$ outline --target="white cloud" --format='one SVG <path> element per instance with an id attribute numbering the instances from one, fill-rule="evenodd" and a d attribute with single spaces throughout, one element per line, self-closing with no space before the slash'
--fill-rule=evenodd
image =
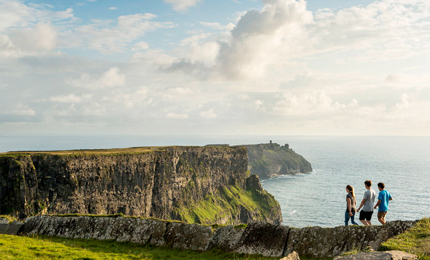
<path id="1" fill-rule="evenodd" d="M 149 50 L 144 53 L 136 53 L 132 55 L 132 62 L 147 65 L 152 69 L 159 67 L 167 66 L 171 64 L 175 61 L 175 58 L 166 54 L 161 50 L 153 49 L 154 50 Z"/>
<path id="2" fill-rule="evenodd" d="M 377 1 L 366 6 L 353 7 L 339 10 L 322 9 L 313 14 L 306 10 L 306 1 L 280 0 L 265 0 L 263 9 L 249 11 L 241 15 L 229 38 L 221 34 L 217 38 L 204 33 L 183 39 L 182 44 L 188 43 L 187 51 L 178 52 L 178 60 L 169 67 L 168 71 L 181 71 L 205 79 L 218 76 L 233 80 L 241 79 L 258 78 L 265 76 L 268 69 L 275 70 L 280 69 L 285 66 L 291 66 L 290 62 L 297 59 L 322 58 L 316 56 L 332 52 L 333 62 L 337 64 L 355 64 L 373 62 L 384 62 L 401 59 L 425 53 L 429 53 L 430 49 L 430 2 L 423 0 L 415 0 L 411 2 L 396 0 Z M 213 49 L 211 56 L 197 55 L 188 55 L 195 50 L 204 49 L 211 43 L 217 44 L 219 49 Z M 217 23 L 205 23 L 200 24 L 213 28 L 221 29 L 221 25 Z M 207 62 L 208 57 L 212 58 L 211 62 Z"/>
<path id="3" fill-rule="evenodd" d="M 188 114 L 183 114 L 171 113 L 167 113 L 166 116 L 167 118 L 178 119 L 185 119 L 189 118 Z"/>
<path id="4" fill-rule="evenodd" d="M 19 48 L 23 50 L 38 51 L 51 51 L 55 49 L 57 44 L 57 39 L 58 33 L 56 29 L 49 23 L 38 23 L 32 28 L 27 28 L 21 29 L 14 31 L 13 35 L 12 40 Z"/>
<path id="5" fill-rule="evenodd" d="M 59 103 L 82 103 L 80 102 L 91 100 L 92 96 L 91 94 L 87 94 L 79 96 L 78 96 L 74 94 L 70 94 L 68 95 L 53 96 L 48 99 L 52 102 Z"/>
<path id="6" fill-rule="evenodd" d="M 30 6 L 25 4 L 20 1 L 16 0 L 0 0 L 0 32 L 7 30 L 11 28 L 22 28 L 31 27 L 36 23 L 47 23 L 57 21 L 72 21 L 75 19 L 73 15 L 73 9 L 70 8 L 64 11 L 53 11 L 49 10 L 50 6 L 48 5 Z"/>
<path id="7" fill-rule="evenodd" d="M 287 48 L 291 46 L 288 41 L 297 37 L 302 31 L 304 26 L 312 22 L 312 13 L 306 10 L 306 2 L 302 0 L 298 1 L 292 0 L 265 0 L 265 6 L 261 11 L 253 10 L 246 13 L 242 16 L 236 26 L 231 32 L 231 36 L 229 42 L 219 42 L 219 49 L 216 58 L 216 65 L 209 67 L 200 65 L 199 61 L 186 59 L 173 64 L 170 70 L 181 70 L 195 74 L 201 74 L 200 70 L 210 70 L 212 75 L 220 75 L 228 79 L 253 78 L 263 76 L 268 65 L 275 61 L 278 57 L 275 50 L 281 48 Z"/>
<path id="8" fill-rule="evenodd" d="M 0 35 L 0 56 L 6 56 L 4 57 L 13 56 L 19 56 L 21 55 L 21 51 L 10 39 L 7 35 Z"/>
<path id="9" fill-rule="evenodd" d="M 112 94 L 107 95 L 103 97 L 103 101 L 117 105 L 117 104 L 121 104 L 128 108 L 136 107 L 140 107 L 151 102 L 147 99 L 148 93 L 148 89 L 145 87 L 141 87 L 136 91 L 129 93 L 115 92 L 112 96 Z"/>
<path id="10" fill-rule="evenodd" d="M 28 5 L 12 0 L 0 0 L 0 25 L 0 130 L 4 132 L 22 129 L 36 129 L 41 133 L 49 128 L 65 132 L 77 130 L 98 132 L 102 129 L 119 132 L 150 133 L 207 133 L 222 134 L 247 132 L 251 134 L 384 134 L 389 129 L 405 134 L 427 133 L 430 126 L 430 77 L 427 72 L 430 58 L 430 2 L 422 0 L 382 0 L 366 6 L 332 10 L 307 11 L 305 1 L 281 0 L 264 1 L 263 9 L 240 13 L 236 25 L 221 20 L 217 23 L 195 21 L 191 24 L 182 23 L 168 35 L 161 33 L 147 33 L 153 30 L 174 27 L 173 23 L 158 22 L 155 14 L 139 14 L 122 16 L 109 20 L 76 21 L 71 9 L 62 13 L 52 12 L 52 7 L 44 5 Z M 126 52 L 122 55 L 94 56 L 88 49 L 110 54 Z M 28 122 L 18 128 L 4 126 L 12 122 Z M 73 48 L 73 56 L 68 54 L 68 48 Z M 183 71 L 166 75 L 166 71 Z M 90 55 L 79 58 L 79 52 Z M 182 40 L 176 38 L 183 34 Z"/>
<path id="11" fill-rule="evenodd" d="M 132 48 L 133 51 L 136 51 L 149 49 L 149 44 L 145 42 L 139 42 L 135 44 Z"/>
<path id="12" fill-rule="evenodd" d="M 178 11 L 182 11 L 186 10 L 190 7 L 192 7 L 198 4 L 202 0 L 163 0 L 167 3 L 171 4 L 174 10 Z"/>
<path id="13" fill-rule="evenodd" d="M 74 79 L 70 79 L 66 80 L 66 83 L 72 86 L 80 88 L 96 89 L 100 88 L 113 87 L 119 87 L 124 86 L 125 82 L 125 75 L 120 73 L 118 67 L 113 67 L 101 75 L 101 78 L 95 79 L 86 73 L 82 74 L 80 78 Z"/>
<path id="14" fill-rule="evenodd" d="M 15 115 L 24 116 L 35 116 L 36 114 L 36 112 L 32 109 L 31 108 L 27 109 L 13 110 L 12 109 L 11 114 Z"/>
<path id="15" fill-rule="evenodd" d="M 203 25 L 203 26 L 211 28 L 217 30 L 226 31 L 230 31 L 234 29 L 235 27 L 236 26 L 232 23 L 228 23 L 227 25 L 224 25 L 224 26 L 219 23 L 201 22 L 199 23 Z"/>
<path id="16" fill-rule="evenodd" d="M 129 43 L 142 36 L 147 32 L 162 28 L 171 28 L 175 26 L 172 22 L 155 22 L 150 21 L 158 16 L 148 13 L 143 14 L 127 15 L 118 17 L 117 21 L 103 20 L 98 21 L 94 19 L 92 24 L 84 25 L 77 28 L 73 31 L 67 34 L 63 45 L 70 47 L 78 47 L 85 46 L 103 53 L 108 53 L 121 52 L 125 51 Z"/>
<path id="17" fill-rule="evenodd" d="M 200 117 L 204 118 L 213 119 L 211 118 L 215 118 L 218 116 L 214 113 L 213 109 L 209 109 L 211 110 L 203 111 L 199 113 Z"/>
<path id="18" fill-rule="evenodd" d="M 109 10 L 117 10 L 117 7 L 110 7 Z"/>

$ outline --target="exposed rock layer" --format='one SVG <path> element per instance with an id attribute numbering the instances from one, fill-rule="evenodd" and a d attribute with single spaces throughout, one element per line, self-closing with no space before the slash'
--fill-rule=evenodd
<path id="1" fill-rule="evenodd" d="M 8 153 L 0 155 L 0 214 L 19 214 L 20 219 L 37 213 L 60 214 L 70 213 L 91 214 L 122 214 L 165 219 L 181 220 L 189 223 L 228 224 L 248 223 L 255 220 L 281 224 L 282 218 L 279 204 L 274 197 L 262 189 L 257 176 L 249 176 L 247 169 L 247 150 L 243 147 L 209 147 L 167 147 L 134 149 L 132 153 L 128 150 L 78 151 L 35 153 Z"/>
<path id="2" fill-rule="evenodd" d="M 248 161 L 251 174 L 255 174 L 262 178 L 268 178 L 280 175 L 303 173 L 307 173 L 312 171 L 311 164 L 304 158 L 290 149 L 288 144 L 281 146 L 275 143 L 268 143 L 270 144 L 246 145 L 248 153 Z"/>
<path id="3" fill-rule="evenodd" d="M 354 249 L 363 250 L 370 246 L 376 250 L 381 243 L 396 235 L 403 233 L 414 225 L 415 221 L 400 221 L 388 222 L 385 226 L 357 227 L 353 226 L 330 228 L 313 227 L 297 229 L 265 223 L 252 223 L 245 226 L 230 226 L 214 227 L 171 222 L 151 219 L 128 218 L 120 217 L 90 217 L 86 216 L 76 217 L 41 216 L 27 218 L 22 232 L 27 235 L 35 234 L 71 238 L 91 238 L 105 240 L 127 241 L 137 243 L 201 251 L 207 251 L 215 248 L 231 252 L 250 254 L 258 254 L 266 256 L 279 257 L 285 256 L 294 251 L 302 256 L 323 257 L 332 257 Z"/>

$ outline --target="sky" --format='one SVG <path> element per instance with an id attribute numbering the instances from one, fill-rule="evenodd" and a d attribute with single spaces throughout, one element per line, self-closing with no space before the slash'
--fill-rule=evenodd
<path id="1" fill-rule="evenodd" d="M 132 135 L 381 135 L 404 135 L 411 136 L 430 135 L 430 1 L 426 0 L 308 0 L 132 0 L 82 0 L 76 1 L 54 0 L 0 0 L 0 135 L 66 134 L 75 135 L 109 134 Z"/>

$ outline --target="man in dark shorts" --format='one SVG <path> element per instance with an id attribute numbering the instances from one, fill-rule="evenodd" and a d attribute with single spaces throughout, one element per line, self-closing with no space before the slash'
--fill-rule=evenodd
<path id="1" fill-rule="evenodd" d="M 364 194 L 363 199 L 358 209 L 357 208 L 357 212 L 361 212 L 360 213 L 359 219 L 364 225 L 369 226 L 371 225 L 371 219 L 373 214 L 374 208 L 374 204 L 376 196 L 376 192 L 371 188 L 372 183 L 369 179 L 364 182 L 366 190 Z M 360 209 L 363 208 L 362 212 Z"/>
<path id="2" fill-rule="evenodd" d="M 378 214 L 378 219 L 381 224 L 384 225 L 386 224 L 385 216 L 386 216 L 388 209 L 389 200 L 390 201 L 393 199 L 391 195 L 388 191 L 385 190 L 385 184 L 381 182 L 379 183 L 378 184 L 379 193 L 378 197 L 378 201 L 374 208 L 377 209 L 375 208 L 379 207 Z"/>

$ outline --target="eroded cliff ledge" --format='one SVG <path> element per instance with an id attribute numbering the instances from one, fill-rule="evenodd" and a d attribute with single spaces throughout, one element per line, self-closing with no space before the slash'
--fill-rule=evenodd
<path id="1" fill-rule="evenodd" d="M 252 174 L 256 174 L 261 178 L 268 178 L 276 176 L 283 175 L 312 172 L 311 164 L 302 156 L 296 153 L 291 149 L 290 149 L 288 144 L 281 146 L 276 143 L 266 143 L 268 144 L 246 145 L 245 146 L 248 152 L 249 168 Z"/>
<path id="2" fill-rule="evenodd" d="M 85 150 L 71 151 L 10 153 L 0 154 L 0 214 L 15 214 L 22 218 L 40 213 L 51 214 L 77 213 L 82 214 L 122 214 L 164 219 L 181 220 L 189 223 L 226 224 L 246 223 L 257 220 L 277 224 L 282 222 L 280 206 L 273 196 L 262 189 L 257 176 L 249 174 L 247 170 L 247 152 L 245 147 L 207 147 L 170 147 L 138 148 L 107 150 Z"/>

